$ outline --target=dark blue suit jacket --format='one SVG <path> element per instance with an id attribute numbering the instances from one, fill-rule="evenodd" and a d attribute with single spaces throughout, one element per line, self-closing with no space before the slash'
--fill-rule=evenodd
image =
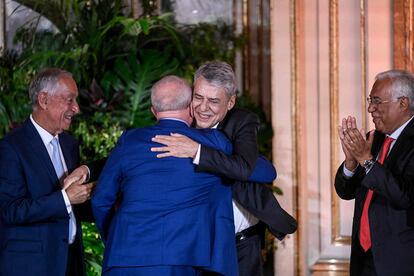
<path id="1" fill-rule="evenodd" d="M 220 131 L 207 129 L 203 130 L 194 129 L 179 121 L 163 119 L 155 126 L 127 131 L 120 138 L 117 145 L 110 155 L 102 172 L 92 199 L 92 206 L 97 225 L 105 244 L 103 271 L 114 266 L 122 267 L 160 265 L 180 265 L 204 267 L 228 275 L 238 275 L 235 247 L 234 229 L 230 187 L 222 185 L 220 177 L 212 174 L 195 172 L 195 167 L 190 158 L 156 158 L 156 153 L 150 151 L 151 147 L 159 145 L 150 140 L 155 134 L 181 133 L 199 142 L 229 153 L 231 152 L 231 144 Z M 220 265 L 211 266 L 211 256 L 221 256 Z M 214 214 L 219 208 L 221 213 L 219 218 Z M 215 236 L 216 230 L 221 232 L 220 237 Z"/>
<path id="2" fill-rule="evenodd" d="M 65 275 L 68 250 L 68 241 L 69 217 L 61 191 L 60 185 L 47 151 L 38 133 L 29 119 L 22 126 L 0 140 L 0 275 Z M 75 139 L 64 133 L 59 135 L 61 147 L 68 170 L 73 170 L 78 165 L 79 159 L 78 145 Z M 75 241 L 78 264 L 81 269 L 78 273 L 83 274 L 82 250 L 80 240 Z M 81 230 L 78 222 L 77 237 L 81 236 Z"/>

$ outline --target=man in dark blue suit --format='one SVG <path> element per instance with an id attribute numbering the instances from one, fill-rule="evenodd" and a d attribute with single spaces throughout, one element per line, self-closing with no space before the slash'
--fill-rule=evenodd
<path id="1" fill-rule="evenodd" d="M 191 88 L 185 81 L 175 76 L 166 76 L 153 86 L 151 98 L 152 110 L 159 122 L 154 126 L 124 132 L 108 159 L 100 177 L 92 199 L 92 206 L 97 225 L 105 245 L 103 275 L 197 275 L 202 268 L 210 269 L 212 255 L 220 254 L 226 257 L 222 261 L 227 270 L 218 272 L 228 275 L 238 275 L 233 232 L 233 220 L 231 208 L 231 190 L 222 184 L 219 176 L 207 173 L 195 173 L 195 167 L 189 159 L 170 158 L 160 159 L 149 149 L 157 144 L 150 140 L 156 134 L 168 134 L 172 132 L 184 134 L 199 142 L 227 153 L 231 153 L 232 147 L 228 139 L 218 130 L 198 130 L 190 127 L 192 119 L 190 112 Z M 227 198 L 221 203 L 227 211 L 222 213 L 220 230 L 224 230 L 218 240 L 213 240 L 211 212 L 211 207 L 216 198 Z"/>
<path id="2" fill-rule="evenodd" d="M 56 68 L 49 68 L 39 73 L 30 84 L 29 93 L 33 106 L 33 112 L 23 125 L 7 135 L 0 142 L 0 275 L 18 276 L 39 275 L 84 275 L 82 253 L 80 220 L 81 214 L 74 207 L 88 199 L 92 188 L 91 184 L 82 185 L 74 184 L 66 189 L 62 188 L 63 178 L 79 164 L 79 150 L 76 140 L 62 131 L 69 129 L 73 117 L 80 111 L 76 100 L 78 93 L 77 86 L 70 73 Z"/>

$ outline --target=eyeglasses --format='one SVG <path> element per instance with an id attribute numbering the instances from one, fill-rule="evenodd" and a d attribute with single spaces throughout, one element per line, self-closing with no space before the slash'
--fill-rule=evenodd
<path id="1" fill-rule="evenodd" d="M 366 99 L 368 103 L 369 104 L 373 104 L 378 105 L 392 102 L 396 102 L 401 99 L 405 97 L 403 96 L 401 96 L 396 99 L 388 100 L 383 100 L 379 98 L 375 98 L 367 97 Z"/>

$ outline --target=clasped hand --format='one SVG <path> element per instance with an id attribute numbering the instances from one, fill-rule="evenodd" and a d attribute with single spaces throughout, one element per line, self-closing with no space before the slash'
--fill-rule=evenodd
<path id="1" fill-rule="evenodd" d="M 90 198 L 94 187 L 94 183 L 84 184 L 88 176 L 89 170 L 84 164 L 74 170 L 71 174 L 67 176 L 64 180 L 63 188 L 66 192 L 71 203 L 72 204 L 79 204 L 84 202 Z"/>
<path id="2" fill-rule="evenodd" d="M 362 165 L 365 160 L 368 160 L 373 158 L 371 154 L 371 148 L 373 140 L 373 136 L 374 130 L 370 131 L 368 139 L 364 138 L 366 137 L 364 129 L 357 130 L 356 121 L 355 117 L 349 116 L 342 119 L 342 125 L 338 127 L 338 132 L 341 143 L 342 148 L 345 155 L 345 167 L 349 170 L 353 171 L 357 167 L 358 163 Z"/>
<path id="3" fill-rule="evenodd" d="M 151 150 L 153 152 L 163 152 L 156 155 L 159 158 L 168 157 L 170 156 L 182 158 L 194 158 L 197 153 L 199 144 L 186 136 L 176 133 L 171 133 L 171 135 L 157 135 L 151 139 L 152 141 L 165 145 L 158 147 L 152 147 Z"/>

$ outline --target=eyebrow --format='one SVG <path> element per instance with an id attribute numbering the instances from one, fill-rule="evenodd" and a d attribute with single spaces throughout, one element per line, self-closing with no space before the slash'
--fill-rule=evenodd
<path id="1" fill-rule="evenodd" d="M 207 98 L 209 100 L 220 100 L 220 98 L 214 97 L 206 97 L 202 95 L 195 92 L 194 91 L 194 96 L 202 97 L 203 98 Z"/>

